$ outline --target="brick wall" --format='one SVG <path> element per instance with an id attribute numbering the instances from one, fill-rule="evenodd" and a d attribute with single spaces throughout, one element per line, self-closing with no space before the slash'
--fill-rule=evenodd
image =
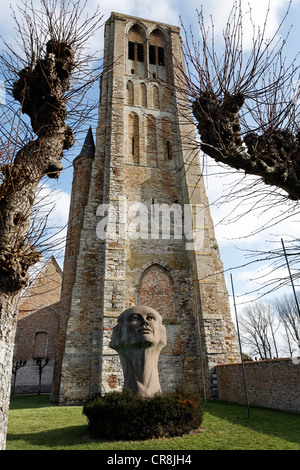
<path id="1" fill-rule="evenodd" d="M 245 373 L 248 397 L 250 405 L 271 408 L 288 412 L 300 413 L 300 359 L 287 358 L 283 359 L 256 361 L 245 363 Z M 246 404 L 246 397 L 241 364 L 222 364 L 216 365 L 220 400 L 242 404 Z"/>
<path id="2" fill-rule="evenodd" d="M 14 359 L 13 358 L 15 368 L 17 363 L 26 361 L 26 365 L 17 370 L 17 374 L 12 376 L 12 386 L 15 393 L 37 393 L 39 390 L 39 369 L 36 363 L 37 359 L 42 359 L 42 366 L 45 362 L 46 357 L 49 360 L 43 369 L 42 376 L 42 392 L 50 392 L 52 383 L 54 360 L 57 341 L 58 330 L 60 311 L 60 298 L 62 278 L 62 272 L 54 257 L 51 257 L 31 283 L 24 293 L 20 304 L 15 342 Z"/>
<path id="3" fill-rule="evenodd" d="M 58 310 L 59 308 L 59 302 L 50 306 L 42 308 L 37 311 L 30 314 L 19 321 L 17 329 L 15 345 L 14 361 L 28 360 L 34 357 L 45 358 L 45 357 L 54 358 L 58 330 L 59 318 Z"/>
<path id="4" fill-rule="evenodd" d="M 52 256 L 39 272 L 29 285 L 21 298 L 18 316 L 18 321 L 35 311 L 46 306 L 48 306 L 60 301 L 62 278 L 62 272 L 60 267 L 53 256 Z"/>

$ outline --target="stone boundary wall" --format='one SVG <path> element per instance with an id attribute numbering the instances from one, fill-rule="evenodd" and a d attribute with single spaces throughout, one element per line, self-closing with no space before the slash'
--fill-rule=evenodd
<path id="1" fill-rule="evenodd" d="M 15 381 L 14 394 L 37 394 L 39 391 L 39 369 L 37 365 L 35 360 L 28 360 L 25 366 L 20 368 L 17 372 L 16 380 Z M 50 393 L 52 384 L 54 363 L 54 359 L 51 359 L 42 370 L 41 387 L 41 393 Z M 13 393 L 14 376 L 12 378 L 12 391 Z M 44 364 L 44 359 L 41 363 Z"/>
<path id="2" fill-rule="evenodd" d="M 249 405 L 276 409 L 287 412 L 300 413 L 300 358 L 284 358 L 278 359 L 248 362 L 244 363 Z M 217 374 L 219 393 L 219 399 L 225 401 L 242 404 L 246 404 L 246 397 L 241 363 L 235 363 L 233 364 L 218 364 L 216 368 Z"/>

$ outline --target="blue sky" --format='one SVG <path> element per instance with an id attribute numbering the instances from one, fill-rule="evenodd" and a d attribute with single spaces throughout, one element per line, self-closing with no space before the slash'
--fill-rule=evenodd
<path id="1" fill-rule="evenodd" d="M 252 292 L 257 284 L 253 280 L 257 275 L 263 272 L 267 274 L 268 280 L 277 275 L 267 262 L 233 269 L 245 265 L 248 261 L 243 250 L 262 250 L 279 245 L 281 236 L 287 241 L 289 236 L 296 236 L 299 232 L 299 215 L 273 226 L 250 237 L 245 236 L 263 226 L 280 215 L 280 210 L 283 214 L 290 206 L 281 206 L 268 213 L 264 210 L 253 212 L 231 223 L 221 223 L 222 219 L 231 213 L 236 203 L 230 202 L 219 207 L 213 203 L 243 175 L 234 172 L 228 172 L 216 167 L 212 161 L 207 169 L 210 175 L 205 177 L 205 181 L 209 200 L 211 204 L 211 211 L 215 225 L 216 235 L 225 269 L 228 290 L 231 294 L 229 272 L 233 274 L 239 309 L 257 296 Z M 213 16 L 217 41 L 220 36 L 229 12 L 232 7 L 232 0 L 187 0 L 183 2 L 179 0 L 161 0 L 157 3 L 146 0 L 89 0 L 87 4 L 89 9 L 93 11 L 98 3 L 103 14 L 103 23 L 109 16 L 112 11 L 159 21 L 180 26 L 181 20 L 187 29 L 192 26 L 193 31 L 197 33 L 197 8 L 203 5 L 205 17 Z M 59 191 L 58 201 L 53 216 L 54 223 L 59 226 L 65 225 L 67 221 L 72 179 L 72 167 L 64 172 L 53 188 Z M 300 0 L 294 0 L 288 17 L 285 23 L 285 32 L 293 24 L 285 54 L 292 59 L 298 52 L 300 41 L 299 25 L 300 13 Z M 278 26 L 289 4 L 289 0 L 271 0 L 271 4 L 268 24 L 267 35 L 271 36 Z M 2 36 L 14 43 L 14 34 L 9 9 L 10 2 L 13 7 L 19 2 L 12 0 L 1 5 L 0 30 Z M 251 4 L 254 21 L 262 26 L 268 6 L 268 0 L 241 0 L 246 12 Z M 104 29 L 101 28 L 90 43 L 92 49 L 101 51 L 103 47 L 103 37 Z M 247 49 L 252 33 L 248 22 L 245 26 L 245 48 Z M 82 142 L 78 142 L 68 157 L 70 161 L 79 153 Z M 285 292 L 291 292 L 289 287 L 278 291 L 275 295 L 280 295 Z M 236 210 L 245 211 L 240 205 Z M 286 274 L 286 269 L 280 274 Z"/>

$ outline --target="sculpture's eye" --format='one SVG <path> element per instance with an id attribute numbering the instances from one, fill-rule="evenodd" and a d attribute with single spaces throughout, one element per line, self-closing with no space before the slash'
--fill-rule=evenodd
<path id="1" fill-rule="evenodd" d="M 154 315 L 148 315 L 147 318 L 147 320 L 151 320 L 149 321 L 154 320 L 155 322 L 156 318 Z"/>
<path id="2" fill-rule="evenodd" d="M 132 314 L 129 318 L 128 321 L 136 321 L 140 319 L 140 315 L 136 314 Z"/>

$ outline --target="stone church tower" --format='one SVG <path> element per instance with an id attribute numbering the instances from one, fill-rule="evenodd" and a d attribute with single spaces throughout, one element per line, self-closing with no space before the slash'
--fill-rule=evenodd
<path id="1" fill-rule="evenodd" d="M 215 364 L 237 361 L 237 344 L 235 330 L 231 320 L 228 298 L 218 249 L 199 163 L 199 156 L 189 143 L 193 141 L 195 131 L 185 98 L 179 91 L 183 87 L 175 65 L 184 63 L 179 27 L 113 13 L 105 25 L 104 71 L 100 86 L 99 120 L 95 148 L 91 129 L 88 134 L 81 153 L 74 161 L 74 174 L 62 293 L 62 313 L 52 395 L 52 400 L 65 404 L 79 403 L 95 392 L 107 392 L 121 389 L 123 378 L 118 356 L 109 346 L 110 336 L 118 316 L 124 309 L 137 304 L 147 305 L 156 309 L 162 315 L 167 331 L 167 345 L 162 351 L 159 362 L 160 383 L 164 391 L 183 383 L 200 390 L 205 386 L 207 396 L 216 397 Z"/>

